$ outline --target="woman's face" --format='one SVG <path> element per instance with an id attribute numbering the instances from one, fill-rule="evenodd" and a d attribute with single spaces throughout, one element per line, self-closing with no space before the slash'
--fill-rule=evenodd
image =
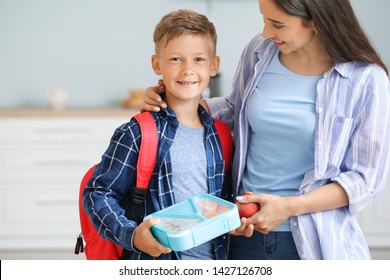
<path id="1" fill-rule="evenodd" d="M 264 22 L 263 36 L 266 38 L 271 38 L 282 53 L 287 54 L 305 48 L 310 48 L 310 44 L 315 36 L 316 27 L 313 21 L 306 23 L 303 21 L 301 17 L 289 15 L 282 11 L 274 4 L 273 0 L 259 0 L 260 13 L 262 13 Z"/>

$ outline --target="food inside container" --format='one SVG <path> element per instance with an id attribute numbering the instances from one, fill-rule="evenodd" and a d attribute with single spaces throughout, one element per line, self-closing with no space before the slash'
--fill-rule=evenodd
<path id="1" fill-rule="evenodd" d="M 163 217 L 165 218 L 160 218 L 160 221 L 159 226 L 174 232 L 181 231 L 201 222 L 202 220 L 195 218 L 179 218 Z"/>
<path id="2" fill-rule="evenodd" d="M 227 206 L 223 204 L 218 203 L 217 201 L 209 199 L 210 198 L 199 198 L 197 201 L 198 208 L 200 209 L 202 215 L 208 218 L 210 218 L 214 216 L 229 210 L 230 208 Z"/>

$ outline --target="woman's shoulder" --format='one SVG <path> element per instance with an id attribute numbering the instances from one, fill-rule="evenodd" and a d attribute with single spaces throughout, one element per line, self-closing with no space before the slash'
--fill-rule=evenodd
<path id="1" fill-rule="evenodd" d="M 369 98 L 376 95 L 385 96 L 390 96 L 390 82 L 385 70 L 378 65 L 371 63 L 367 63 L 352 61 L 353 62 L 340 63 L 336 64 L 335 69 L 331 74 L 330 82 L 331 82 L 347 91 L 351 96 L 351 100 L 356 100 L 356 103 L 359 103 L 358 99 L 363 102 Z"/>
<path id="2" fill-rule="evenodd" d="M 354 79 L 358 78 L 371 79 L 375 80 L 379 79 L 383 79 L 388 80 L 388 77 L 385 70 L 377 64 L 369 63 L 354 61 L 349 62 L 341 63 L 336 64 L 335 69 L 342 75 L 346 77 Z"/>

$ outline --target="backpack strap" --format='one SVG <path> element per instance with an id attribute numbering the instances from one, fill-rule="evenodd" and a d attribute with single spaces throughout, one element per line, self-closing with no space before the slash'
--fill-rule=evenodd
<path id="1" fill-rule="evenodd" d="M 145 200 L 149 183 L 153 172 L 156 160 L 158 144 L 158 135 L 155 121 L 150 112 L 143 112 L 132 117 L 139 123 L 141 131 L 141 141 L 137 163 L 137 169 L 136 188 L 134 192 L 131 207 L 126 217 L 139 223 L 142 222 L 141 213 L 143 203 Z M 121 255 L 121 260 L 129 260 L 132 253 L 124 248 Z"/>
<path id="2" fill-rule="evenodd" d="M 223 122 L 217 119 L 214 119 L 215 123 L 214 124 L 221 142 L 222 148 L 223 157 L 225 161 L 225 167 L 224 171 L 225 175 L 226 175 L 230 166 L 232 158 L 233 144 L 233 142 L 231 132 L 228 126 Z"/>
<path id="3" fill-rule="evenodd" d="M 133 199 L 129 213 L 129 218 L 134 221 L 141 222 L 141 208 L 146 196 L 149 183 L 155 166 L 158 143 L 158 135 L 154 117 L 148 112 L 143 112 L 132 117 L 139 123 L 141 131 L 141 141 L 137 165 L 137 171 L 136 188 L 133 197 Z"/>

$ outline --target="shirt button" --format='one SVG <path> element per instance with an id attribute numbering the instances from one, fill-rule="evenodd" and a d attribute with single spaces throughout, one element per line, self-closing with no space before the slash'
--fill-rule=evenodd
<path id="1" fill-rule="evenodd" d="M 293 226 L 297 226 L 298 225 L 297 222 L 293 222 Z"/>
<path id="2" fill-rule="evenodd" d="M 319 106 L 321 107 L 318 107 L 317 111 L 320 113 L 323 112 L 323 107 Z"/>

